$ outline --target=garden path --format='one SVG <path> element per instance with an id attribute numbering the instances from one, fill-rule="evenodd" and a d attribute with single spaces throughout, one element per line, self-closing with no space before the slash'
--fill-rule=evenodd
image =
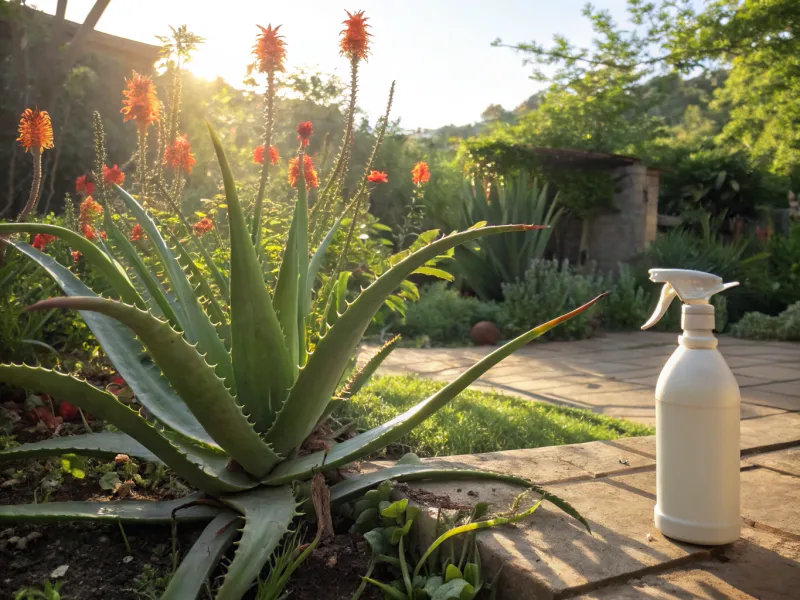
<path id="1" fill-rule="evenodd" d="M 534 343 L 520 350 L 486 373 L 471 387 L 491 390 L 536 401 L 580 408 L 653 426 L 655 422 L 654 390 L 659 373 L 676 346 L 677 334 L 658 332 L 635 332 L 631 333 L 608 333 L 592 339 L 579 341 Z M 800 344 L 787 342 L 763 342 L 721 336 L 719 347 L 735 375 L 741 390 L 743 419 L 800 411 Z M 385 374 L 410 373 L 438 380 L 450 381 L 479 359 L 492 351 L 492 347 L 464 347 L 466 348 L 395 349 L 379 370 Z M 359 362 L 363 362 L 378 349 L 374 346 L 364 346 L 359 355 Z"/>

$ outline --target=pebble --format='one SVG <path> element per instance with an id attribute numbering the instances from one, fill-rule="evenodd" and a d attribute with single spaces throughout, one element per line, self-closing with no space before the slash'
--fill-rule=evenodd
<path id="1" fill-rule="evenodd" d="M 60 566 L 53 570 L 53 571 L 50 575 L 51 578 L 56 579 L 64 576 L 70 566 L 65 564 Z"/>
<path id="2" fill-rule="evenodd" d="M 25 550 L 27 548 L 28 542 L 27 538 L 20 538 L 17 542 L 17 549 L 21 550 Z"/>
<path id="3" fill-rule="evenodd" d="M 16 544 L 21 538 L 18 536 L 13 536 L 8 539 L 8 543 L 11 544 Z"/>
<path id="4" fill-rule="evenodd" d="M 15 529 L 11 528 L 7 528 L 1 531 L 0 532 L 0 538 L 1 538 L 13 535 Z"/>
<path id="5" fill-rule="evenodd" d="M 109 537 L 107 536 L 100 536 L 97 541 L 99 542 L 97 543 L 101 543 L 105 544 L 109 542 Z"/>
<path id="6" fill-rule="evenodd" d="M 42 533 L 37 531 L 33 531 L 27 535 L 27 541 L 30 542 L 42 537 Z"/>
<path id="7" fill-rule="evenodd" d="M 130 555 L 126 556 L 122 559 L 122 562 L 126 564 L 129 563 L 134 560 L 134 557 Z"/>
<path id="8" fill-rule="evenodd" d="M 0 488 L 6 488 L 14 486 L 22 482 L 18 479 L 10 479 L 0 484 Z"/>

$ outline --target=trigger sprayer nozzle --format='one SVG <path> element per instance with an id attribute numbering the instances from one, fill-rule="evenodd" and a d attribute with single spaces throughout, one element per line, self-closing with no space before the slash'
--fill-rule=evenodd
<path id="1" fill-rule="evenodd" d="M 715 275 L 695 270 L 669 269 L 655 268 L 649 270 L 651 282 L 664 283 L 658 303 L 653 314 L 641 328 L 648 329 L 657 323 L 667 311 L 672 301 L 677 296 L 684 304 L 708 304 L 712 295 L 738 285 L 738 282 L 724 283 L 721 278 Z"/>

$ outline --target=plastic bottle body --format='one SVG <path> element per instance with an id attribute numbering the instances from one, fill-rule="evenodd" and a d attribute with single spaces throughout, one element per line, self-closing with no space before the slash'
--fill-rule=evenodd
<path id="1" fill-rule="evenodd" d="M 656 389 L 657 467 L 657 503 L 654 511 L 656 527 L 666 536 L 682 541 L 707 545 L 718 545 L 735 541 L 740 536 L 739 444 L 740 394 L 735 378 L 716 346 L 716 340 L 709 331 L 685 331 L 678 347 L 661 372 Z M 688 315 L 684 309 L 684 323 Z M 691 312 L 694 307 L 684 306 Z"/>

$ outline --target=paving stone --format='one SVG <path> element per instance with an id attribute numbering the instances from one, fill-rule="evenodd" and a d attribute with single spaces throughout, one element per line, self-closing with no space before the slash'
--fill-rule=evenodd
<path id="1" fill-rule="evenodd" d="M 764 467 L 791 475 L 800 477 L 800 448 L 791 448 L 789 449 L 750 456 L 744 459 L 745 464 Z"/>
<path id="2" fill-rule="evenodd" d="M 738 385 L 741 388 L 753 387 L 770 383 L 770 381 L 765 379 L 757 378 L 739 374 L 734 371 L 734 375 Z"/>
<path id="3" fill-rule="evenodd" d="M 589 443 L 566 445 L 557 447 L 559 451 L 558 455 L 560 459 L 569 462 L 590 473 L 596 478 L 603 477 L 622 472 L 649 467 L 655 467 L 655 460 L 616 446 L 606 441 L 598 441 Z"/>
<path id="4" fill-rule="evenodd" d="M 756 366 L 744 367 L 732 369 L 737 377 L 741 375 L 775 382 L 780 381 L 788 381 L 800 379 L 800 368 L 787 365 L 760 365 Z"/>
<path id="5" fill-rule="evenodd" d="M 796 381 L 792 382 L 778 382 L 759 386 L 755 389 L 781 394 L 789 396 L 800 397 L 800 381 Z"/>
<path id="6" fill-rule="evenodd" d="M 765 450 L 800 443 L 800 413 L 782 413 L 765 417 L 743 420 L 740 425 L 740 446 L 744 454 L 752 454 L 761 449 Z"/>
<path id="7" fill-rule="evenodd" d="M 503 573 L 498 585 L 499 597 L 509 599 L 561 597 L 573 589 L 596 584 L 614 578 L 627 577 L 644 569 L 709 555 L 708 549 L 672 541 L 661 536 L 653 526 L 651 500 L 600 481 L 586 481 L 549 486 L 549 490 L 568 501 L 589 520 L 594 535 L 587 534 L 575 521 L 545 502 L 531 519 L 513 528 L 498 528 L 479 534 L 478 541 L 483 563 L 492 573 L 504 563 Z"/>
<path id="8" fill-rule="evenodd" d="M 605 442 L 612 446 L 619 447 L 622 449 L 632 451 L 654 459 L 656 455 L 656 436 L 647 436 L 622 438 Z"/>
<path id="9" fill-rule="evenodd" d="M 787 410 L 792 411 L 800 411 L 800 397 L 796 396 L 789 396 L 772 392 L 763 389 L 761 387 L 740 389 L 741 397 L 743 402 Z"/>
<path id="10" fill-rule="evenodd" d="M 749 528 L 744 528 L 742 539 L 724 550 L 720 556 L 715 556 L 661 573 L 650 574 L 610 587 L 603 588 L 577 597 L 582 600 L 637 600 L 642 598 L 693 600 L 787 600 L 795 595 L 800 584 L 800 543 L 784 540 L 777 536 Z"/>
<path id="11" fill-rule="evenodd" d="M 774 530 L 790 534 L 800 541 L 800 478 L 775 472 L 764 468 L 741 471 L 741 495 L 742 517 L 748 522 Z"/>
<path id="12" fill-rule="evenodd" d="M 779 361 L 774 360 L 774 355 L 741 356 L 734 356 L 726 357 L 726 361 L 730 368 L 733 369 L 758 365 L 771 364 Z M 720 350 L 724 353 L 724 349 Z"/>

